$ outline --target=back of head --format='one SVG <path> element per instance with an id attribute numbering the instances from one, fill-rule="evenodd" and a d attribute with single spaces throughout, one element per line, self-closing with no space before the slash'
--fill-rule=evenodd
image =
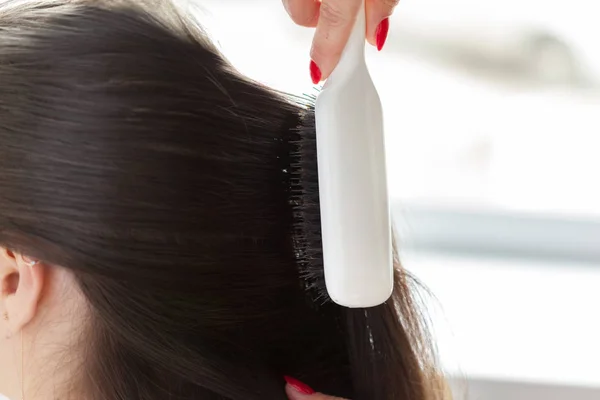
<path id="1" fill-rule="evenodd" d="M 89 317 L 68 350 L 86 355 L 62 395 L 94 400 L 239 399 L 284 399 L 282 375 L 292 375 L 325 392 L 359 400 L 428 400 L 436 397 L 430 378 L 431 353 L 427 351 L 418 313 L 413 309 L 408 278 L 399 270 L 395 295 L 387 304 L 369 310 L 344 310 L 312 291 L 323 283 L 303 280 L 306 269 L 319 270 L 321 262 L 314 134 L 300 134 L 298 128 L 313 123 L 310 107 L 303 106 L 239 75 L 193 25 L 173 12 L 170 19 L 160 18 L 131 3 L 98 4 L 67 1 L 5 5 L 0 14 L 0 245 L 71 271 L 86 302 Z"/>

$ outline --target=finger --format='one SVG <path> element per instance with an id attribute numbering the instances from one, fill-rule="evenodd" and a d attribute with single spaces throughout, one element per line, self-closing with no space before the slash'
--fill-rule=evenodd
<path id="1" fill-rule="evenodd" d="M 389 19 L 400 0 L 367 0 L 367 6 L 366 10 L 367 16 L 367 39 L 369 43 L 381 50 L 387 38 L 389 27 Z"/>
<path id="2" fill-rule="evenodd" d="M 311 27 L 316 27 L 319 17 L 320 1 L 316 0 L 283 0 L 284 7 L 294 22 L 300 26 Z"/>
<path id="3" fill-rule="evenodd" d="M 314 62 L 320 71 L 320 78 L 325 79 L 329 76 L 339 61 L 343 50 L 348 40 L 363 0 L 323 0 L 321 4 L 319 18 L 311 52 L 311 57 Z"/>
<path id="4" fill-rule="evenodd" d="M 288 384 L 286 387 L 286 394 L 290 400 L 346 400 L 341 398 L 337 397 L 328 396 L 320 393 L 311 393 L 313 394 L 306 393 L 302 393 L 296 389 L 292 386 Z"/>

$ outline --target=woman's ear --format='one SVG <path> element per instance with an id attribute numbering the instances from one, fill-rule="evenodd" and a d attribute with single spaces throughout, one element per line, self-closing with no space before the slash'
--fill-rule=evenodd
<path id="1" fill-rule="evenodd" d="M 19 332 L 36 317 L 44 288 L 46 275 L 46 271 L 45 266 L 41 263 L 28 260 L 6 248 L 0 247 L 0 286 L 1 290 L 0 301 L 2 304 L 0 307 L 8 318 L 9 327 L 10 331 L 14 333 Z"/>

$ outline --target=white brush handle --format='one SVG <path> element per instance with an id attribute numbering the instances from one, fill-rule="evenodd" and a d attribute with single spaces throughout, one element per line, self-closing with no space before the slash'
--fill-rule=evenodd
<path id="1" fill-rule="evenodd" d="M 393 259 L 390 216 L 387 183 L 382 109 L 380 100 L 367 68 L 365 60 L 365 36 L 366 28 L 364 3 L 340 62 L 327 81 L 316 102 L 316 120 L 322 229 L 325 275 L 328 293 L 333 301 L 340 305 L 352 308 L 365 308 L 380 305 L 389 299 L 393 289 Z"/>

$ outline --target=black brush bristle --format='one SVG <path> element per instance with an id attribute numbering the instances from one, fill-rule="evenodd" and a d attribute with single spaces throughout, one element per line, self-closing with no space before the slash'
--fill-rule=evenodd
<path id="1" fill-rule="evenodd" d="M 321 305 L 331 302 L 326 289 L 323 262 L 323 250 L 322 245 L 317 156 L 317 147 L 315 125 L 315 96 L 307 96 L 299 100 L 305 108 L 299 118 L 298 126 L 292 131 L 289 142 L 290 166 L 289 176 L 290 192 L 290 201 L 293 211 L 294 247 L 297 263 L 305 290 L 311 303 L 315 305 Z"/>

